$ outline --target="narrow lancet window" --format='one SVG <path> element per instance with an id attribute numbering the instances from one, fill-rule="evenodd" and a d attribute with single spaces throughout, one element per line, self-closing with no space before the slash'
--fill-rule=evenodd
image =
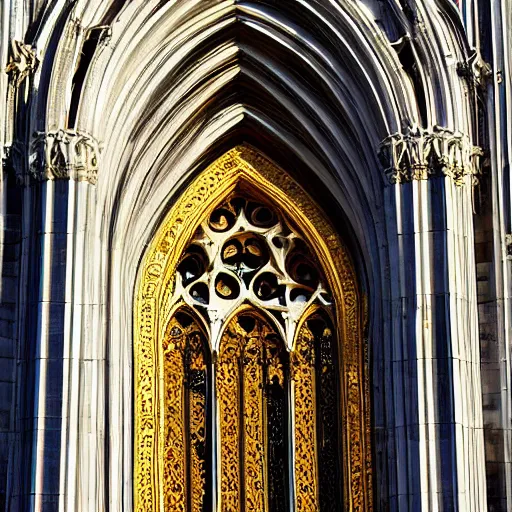
<path id="1" fill-rule="evenodd" d="M 260 316 L 244 312 L 230 322 L 222 337 L 217 367 L 217 386 L 221 431 L 221 511 L 256 510 L 282 510 L 286 502 L 285 488 L 286 474 L 286 450 L 285 446 L 286 428 L 284 409 L 285 383 L 285 348 L 274 328 Z M 278 473 L 272 463 L 280 464 Z"/>
<path id="2" fill-rule="evenodd" d="M 207 385 L 208 379 L 208 360 L 205 348 L 205 339 L 199 324 L 190 313 L 180 310 L 173 317 L 168 326 L 163 348 L 165 373 L 164 386 L 164 397 L 167 413 L 166 437 L 165 441 L 164 480 L 166 485 L 165 502 L 166 510 L 198 512 L 205 510 L 205 497 L 207 490 L 210 442 L 207 433 L 208 393 Z"/>

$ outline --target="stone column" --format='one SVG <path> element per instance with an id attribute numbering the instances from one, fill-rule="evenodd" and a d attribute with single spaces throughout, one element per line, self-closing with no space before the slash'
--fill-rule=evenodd
<path id="1" fill-rule="evenodd" d="M 34 49 L 20 40 L 8 40 L 12 30 L 9 16 L 0 17 L 0 23 L 3 29 L 0 44 L 1 53 L 0 58 L 0 119 L 3 123 L 0 132 L 0 146 L 2 150 L 2 172 L 0 178 L 0 225 L 0 264 L 1 270 L 0 297 L 0 510 L 21 510 L 20 497 L 22 480 L 16 467 L 20 462 L 16 449 L 22 446 L 20 422 L 27 419 L 20 409 L 22 393 L 19 377 L 25 368 L 22 362 L 25 353 L 22 335 L 24 327 L 26 298 L 24 292 L 26 266 L 23 255 L 26 247 L 23 219 L 24 211 L 24 181 L 20 173 L 26 163 L 26 146 L 22 137 L 18 138 L 17 133 L 23 133 L 23 115 L 27 108 L 28 94 L 38 62 Z"/>
<path id="2" fill-rule="evenodd" d="M 90 427 L 82 413 L 88 407 L 92 394 L 82 392 L 88 373 L 87 352 L 82 342 L 87 325 L 87 305 L 85 300 L 84 259 L 84 241 L 88 202 L 94 197 L 99 151 L 97 142 L 90 135 L 70 130 L 56 130 L 37 134 L 32 141 L 29 152 L 29 174 L 26 178 L 24 206 L 24 230 L 26 234 L 22 296 L 27 296 L 26 304 L 21 308 L 24 330 L 21 335 L 23 349 L 20 355 L 18 379 L 19 387 L 18 421 L 19 439 L 15 477 L 19 478 L 20 498 L 17 502 L 20 510 L 86 510 L 78 505 L 78 468 L 81 460 L 95 450 L 92 443 L 86 455 L 79 448 L 79 439 L 82 433 L 90 433 Z M 89 489 L 79 489 L 85 494 Z"/>
<path id="3" fill-rule="evenodd" d="M 499 511 L 512 512 L 512 294 L 512 179 L 510 166 L 512 154 L 512 82 L 511 43 L 512 11 L 508 0 L 499 0 L 490 3 L 488 14 L 480 19 L 481 27 L 489 37 L 482 37 L 482 49 L 489 58 L 493 72 L 486 87 L 489 148 L 489 160 L 488 187 L 477 229 L 478 282 L 481 342 L 487 486 L 489 512 Z"/>
<path id="4" fill-rule="evenodd" d="M 391 510 L 404 510 L 486 512 L 480 367 L 473 232 L 472 201 L 481 150 L 472 146 L 467 136 L 437 127 L 432 130 L 413 129 L 390 136 L 382 143 L 380 155 L 390 184 L 386 191 L 387 224 L 391 239 L 396 245 L 390 247 L 391 319 L 391 336 L 385 353 L 386 392 L 394 397 L 388 414 L 395 422 L 388 434 L 397 458 L 390 461 L 397 496 L 390 496 Z"/>

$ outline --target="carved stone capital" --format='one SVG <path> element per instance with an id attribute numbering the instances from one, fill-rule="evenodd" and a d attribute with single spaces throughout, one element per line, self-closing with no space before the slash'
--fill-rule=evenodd
<path id="1" fill-rule="evenodd" d="M 472 145 L 467 135 L 440 127 L 435 127 L 431 131 L 418 128 L 408 129 L 404 132 L 391 135 L 382 141 L 379 152 L 379 158 L 384 168 L 385 174 L 390 184 L 408 182 L 414 180 L 424 180 L 432 176 L 446 176 L 452 178 L 457 185 L 463 185 L 465 176 L 470 175 L 476 180 L 480 170 L 480 158 L 483 154 L 481 148 Z"/>
<path id="2" fill-rule="evenodd" d="M 67 129 L 60 129 L 53 131 L 37 133 L 32 142 L 29 158 L 29 170 L 34 179 L 41 180 L 72 179 L 78 181 L 86 181 L 95 185 L 97 181 L 99 151 L 99 144 L 91 135 Z"/>
<path id="3" fill-rule="evenodd" d="M 34 49 L 29 45 L 17 40 L 11 40 L 11 53 L 9 63 L 6 68 L 5 71 L 10 77 L 12 83 L 17 87 L 19 87 L 26 77 L 36 69 L 38 64 L 38 60 Z"/>

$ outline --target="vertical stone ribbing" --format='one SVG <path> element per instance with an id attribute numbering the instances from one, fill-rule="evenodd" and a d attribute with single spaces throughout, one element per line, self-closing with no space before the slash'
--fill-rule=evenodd
<path id="1" fill-rule="evenodd" d="M 469 177 L 464 187 L 458 187 L 449 181 L 445 183 L 447 231 L 453 234 L 447 238 L 449 288 L 450 292 L 450 329 L 449 334 L 453 376 L 453 394 L 456 447 L 457 492 L 459 510 L 485 511 L 487 507 L 485 481 L 481 387 L 480 359 L 476 283 L 476 272 L 474 252 L 473 219 L 473 191 Z"/>
<path id="2" fill-rule="evenodd" d="M 17 278 L 18 272 L 17 257 L 12 250 L 19 242 L 19 220 L 9 213 L 6 177 L 3 167 L 6 150 L 6 132 L 8 101 L 8 76 L 4 73 L 0 73 L 0 248 L 0 423 L 0 510 L 5 510 L 8 485 L 9 450 L 13 442 L 13 407 L 14 403 L 16 332 Z M 0 70 L 5 69 L 8 59 L 8 37 L 10 20 L 6 10 L 0 13 Z"/>
<path id="3" fill-rule="evenodd" d="M 376 496 L 375 510 L 416 510 L 420 505 L 420 458 L 418 438 L 418 402 L 415 335 L 413 321 L 416 310 L 416 262 L 414 258 L 414 231 L 412 211 L 412 188 L 409 183 L 403 186 L 385 187 L 386 231 L 390 246 L 384 246 L 389 267 L 383 278 L 382 287 L 384 291 L 382 336 L 372 341 L 373 359 L 378 362 L 373 368 L 374 393 L 372 397 L 373 402 L 375 430 L 374 436 L 376 459 L 376 473 L 380 478 L 375 482 Z"/>
<path id="4" fill-rule="evenodd" d="M 420 491 L 417 505 L 409 501 L 408 507 L 432 511 L 458 510 L 480 512 L 486 510 L 483 462 L 482 407 L 479 392 L 481 384 L 479 361 L 475 268 L 473 249 L 472 198 L 473 173 L 478 171 L 479 149 L 469 146 L 467 137 L 437 127 L 433 132 L 416 130 L 386 138 L 381 155 L 383 162 L 390 166 L 385 171 L 395 190 L 394 203 L 388 203 L 388 212 L 395 208 L 398 242 L 396 253 L 391 246 L 390 261 L 396 260 L 398 268 L 390 278 L 406 283 L 405 277 L 412 266 L 414 277 L 409 279 L 403 295 L 415 303 L 412 314 L 401 317 L 410 339 L 395 345 L 395 354 L 407 350 L 415 370 L 407 378 L 407 386 L 417 385 L 417 396 L 401 394 L 399 384 L 394 391 L 395 404 L 404 402 L 417 409 L 408 426 L 412 432 L 417 425 L 419 485 Z M 395 371 L 392 378 L 396 382 L 399 377 Z M 408 482 L 408 475 L 397 481 Z"/>
<path id="5" fill-rule="evenodd" d="M 437 443 L 439 434 L 438 423 L 439 419 L 436 404 L 436 397 L 438 365 L 435 352 L 437 320 L 435 313 L 436 288 L 433 255 L 433 247 L 435 243 L 430 207 L 430 194 L 434 180 L 426 181 L 412 181 L 413 194 L 412 209 L 414 232 L 414 257 L 417 263 L 416 272 L 416 293 L 417 309 L 414 321 L 416 337 L 416 348 L 418 380 L 418 420 L 420 464 L 421 509 L 436 512 L 443 509 L 438 500 L 444 490 L 448 498 L 453 492 L 452 486 L 442 490 L 442 478 L 440 474 L 440 455 Z"/>
<path id="6" fill-rule="evenodd" d="M 2 202 L 4 209 L 1 215 L 3 236 L 0 249 L 1 257 L 0 316 L 0 510 L 4 510 L 8 506 L 7 499 L 9 489 L 13 483 L 10 474 L 12 467 L 12 449 L 15 443 L 16 380 L 18 349 L 18 308 L 21 250 L 22 187 L 17 187 L 11 175 L 4 183 Z"/>
<path id="7" fill-rule="evenodd" d="M 15 140 L 17 131 L 23 133 L 23 128 L 18 128 L 19 114 L 25 110 L 27 102 L 26 93 L 30 86 L 29 78 L 37 67 L 38 60 L 31 46 L 16 38 L 10 39 L 13 35 L 19 36 L 25 23 L 18 11 L 10 18 L 9 8 L 6 4 L 0 11 L 0 99 L 0 139 L 1 157 L 0 178 L 0 267 L 1 271 L 0 290 L 0 510 L 8 510 L 18 505 L 15 496 L 18 492 L 19 486 L 16 477 L 16 447 L 19 442 L 19 412 L 16 408 L 20 398 L 19 387 L 16 383 L 19 372 L 20 345 L 21 341 L 19 315 L 24 311 L 20 304 L 25 301 L 20 283 L 22 279 L 22 240 L 23 188 L 16 184 L 21 144 Z"/>
<path id="8" fill-rule="evenodd" d="M 89 225 L 94 217 L 96 194 L 96 188 L 88 183 L 76 182 L 76 213 L 75 246 L 73 266 L 75 275 L 73 281 L 76 285 L 77 291 L 74 299 L 73 316 L 79 320 L 80 326 L 76 331 L 81 340 L 79 396 L 79 426 L 78 451 L 80 464 L 77 474 L 77 508 L 81 510 L 104 510 L 106 505 L 104 500 L 105 494 L 104 484 L 105 480 L 105 417 L 106 365 L 104 340 L 99 334 L 103 328 L 100 313 L 100 306 L 97 302 L 98 292 L 98 279 L 90 277 L 98 274 L 98 260 L 91 250 L 94 245 L 94 230 Z M 71 479 L 75 476 L 70 473 L 67 478 Z"/>
<path id="9" fill-rule="evenodd" d="M 79 448 L 79 439 L 83 432 L 88 443 L 100 430 L 87 424 L 91 416 L 89 404 L 96 403 L 84 389 L 94 390 L 94 385 L 87 386 L 87 379 L 91 380 L 84 357 L 82 344 L 86 303 L 83 290 L 83 278 L 88 195 L 96 176 L 96 153 L 93 167 L 86 165 L 91 155 L 91 138 L 64 132 L 72 139 L 70 144 L 57 131 L 58 137 L 47 135 L 53 151 L 47 151 L 46 141 L 40 159 L 31 157 L 31 180 L 24 175 L 23 200 L 23 251 L 20 268 L 20 313 L 24 321 L 20 323 L 17 382 L 16 439 L 10 472 L 12 476 L 9 510 L 86 510 L 78 501 L 78 496 L 96 497 L 96 489 L 78 488 L 79 463 L 103 451 Z M 88 472 L 83 481 L 95 482 Z M 85 140 L 88 146 L 75 150 Z M 103 506 L 92 506 L 98 510 Z"/>
<path id="10" fill-rule="evenodd" d="M 84 252 L 87 217 L 87 206 L 91 186 L 84 182 L 69 181 L 68 222 L 68 248 L 66 265 L 65 318 L 63 342 L 66 362 L 65 377 L 63 384 L 63 408 L 66 412 L 63 418 L 63 434 L 61 453 L 60 504 L 62 510 L 89 509 L 80 505 L 81 500 L 88 500 L 90 490 L 82 485 L 79 475 L 87 475 L 92 483 L 96 480 L 90 477 L 88 458 L 95 453 L 92 443 L 86 451 L 82 445 L 84 437 L 89 443 L 91 435 L 89 406 L 93 398 L 94 386 L 86 387 L 90 379 L 88 369 L 89 364 L 85 359 L 84 335 L 91 332 L 92 327 L 88 321 L 88 310 L 90 306 L 85 298 L 85 286 L 84 273 L 86 262 Z M 91 392 L 84 393 L 85 388 Z"/>
<path id="11" fill-rule="evenodd" d="M 33 184 L 25 189 L 25 233 L 29 236 L 24 243 L 24 271 L 22 275 L 22 294 L 28 298 L 20 303 L 26 319 L 20 333 L 21 344 L 18 362 L 18 394 L 20 401 L 17 418 L 19 441 L 15 463 L 15 479 L 20 493 L 12 498 L 20 509 L 33 510 L 55 509 L 58 501 L 59 449 L 61 437 L 63 360 L 62 341 L 64 315 L 63 292 L 65 277 L 66 237 L 66 209 L 61 207 L 67 204 L 67 182 L 46 182 Z"/>
<path id="12" fill-rule="evenodd" d="M 512 105 L 511 60 L 510 56 L 512 15 L 509 3 L 505 0 L 497 0 L 480 6 L 481 27 L 487 29 L 486 37 L 482 39 L 482 51 L 490 61 L 494 72 L 487 88 L 487 105 L 489 133 L 489 170 L 487 203 L 477 221 L 478 288 L 482 358 L 482 391 L 484 407 L 485 446 L 488 504 L 490 512 L 512 512 L 512 342 L 511 337 L 512 255 L 512 180 L 510 174 L 510 158 L 512 154 L 512 139 L 510 115 Z"/>

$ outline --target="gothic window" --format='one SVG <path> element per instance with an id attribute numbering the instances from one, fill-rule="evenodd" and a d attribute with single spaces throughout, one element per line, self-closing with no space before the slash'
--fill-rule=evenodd
<path id="1" fill-rule="evenodd" d="M 320 209 L 291 177 L 252 149 L 240 145 L 226 153 L 193 180 L 170 209 L 149 247 L 140 270 L 134 312 L 135 435 L 134 440 L 134 507 L 137 512 L 250 512 L 372 510 L 371 460 L 366 347 L 362 337 L 363 310 L 354 269 L 344 245 Z"/>
<path id="2" fill-rule="evenodd" d="M 342 509 L 343 499 L 339 369 L 332 298 L 319 264 L 304 237 L 278 209 L 247 194 L 236 194 L 219 206 L 197 229 L 178 262 L 174 293 L 170 299 L 171 317 L 163 339 L 165 405 L 166 409 L 164 479 L 166 487 L 165 510 L 196 512 L 212 510 L 217 502 L 221 511 L 333 511 Z"/>

